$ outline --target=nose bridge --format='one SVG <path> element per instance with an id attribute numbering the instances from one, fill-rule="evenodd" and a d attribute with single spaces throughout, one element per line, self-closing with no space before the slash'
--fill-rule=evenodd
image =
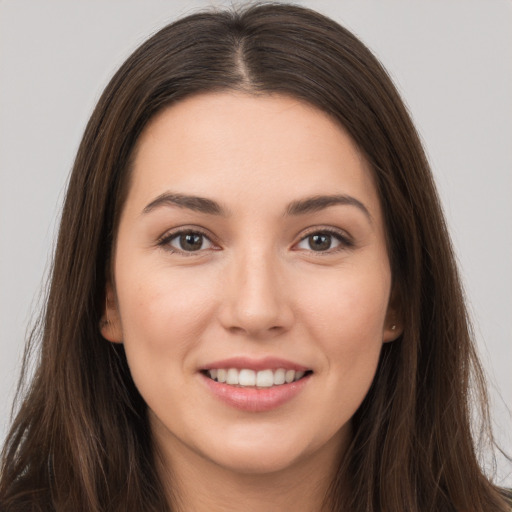
<path id="1" fill-rule="evenodd" d="M 283 284 L 284 278 L 279 260 L 272 249 L 268 248 L 257 249 L 253 247 L 241 251 L 234 257 L 231 264 L 227 297 L 224 314 L 224 325 L 232 330 L 243 331 L 252 335 L 260 335 L 281 331 L 288 328 L 291 320 L 291 312 Z"/>

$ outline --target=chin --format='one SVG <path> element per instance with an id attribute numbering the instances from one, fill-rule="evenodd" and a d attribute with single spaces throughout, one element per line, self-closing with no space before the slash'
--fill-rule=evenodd
<path id="1" fill-rule="evenodd" d="M 215 444 L 215 451 L 210 451 L 210 460 L 227 470 L 246 475 L 257 475 L 274 474 L 295 468 L 299 465 L 311 467 L 316 461 L 322 464 L 332 459 L 333 452 L 339 452 L 344 439 L 350 430 L 349 426 L 323 438 L 308 436 L 306 431 L 302 435 L 290 435 L 289 430 L 278 434 L 274 432 L 270 432 L 251 435 L 233 436 L 226 438 L 229 442 Z M 210 450 L 204 450 L 204 455 Z"/>
<path id="2" fill-rule="evenodd" d="M 290 453 L 280 450 L 267 449 L 263 450 L 255 447 L 249 447 L 246 449 L 241 449 L 225 451 L 214 458 L 213 461 L 228 471 L 242 475 L 260 476 L 281 472 L 291 468 L 300 463 L 305 456 L 304 454 Z"/>

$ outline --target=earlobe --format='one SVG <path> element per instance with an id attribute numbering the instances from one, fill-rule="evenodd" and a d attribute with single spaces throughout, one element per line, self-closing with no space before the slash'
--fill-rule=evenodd
<path id="1" fill-rule="evenodd" d="M 395 322 L 397 323 L 387 322 L 383 334 L 383 342 L 390 342 L 394 341 L 402 335 L 403 331 L 403 327 L 401 323 Z"/>
<path id="2" fill-rule="evenodd" d="M 102 336 L 108 341 L 116 343 L 122 343 L 123 339 L 120 319 L 116 296 L 112 285 L 109 282 L 106 287 L 104 312 L 100 320 L 99 327 Z"/>
<path id="3" fill-rule="evenodd" d="M 395 286 L 393 289 L 389 301 L 383 333 L 383 343 L 395 341 L 403 334 L 403 324 L 401 310 L 401 301 Z"/>

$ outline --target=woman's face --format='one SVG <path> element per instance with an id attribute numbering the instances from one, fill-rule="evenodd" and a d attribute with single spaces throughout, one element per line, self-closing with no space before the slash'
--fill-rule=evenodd
<path id="1" fill-rule="evenodd" d="M 150 423 L 156 442 L 171 459 L 180 455 L 240 472 L 259 473 L 285 469 L 303 461 L 332 462 L 350 436 L 350 421 L 372 383 L 382 344 L 397 337 L 395 312 L 389 307 L 391 280 L 381 208 L 372 175 L 364 159 L 348 135 L 324 113 L 295 99 L 278 95 L 258 96 L 228 92 L 197 95 L 162 111 L 143 132 L 136 151 L 131 186 L 122 212 L 115 250 L 114 279 L 107 292 L 105 339 L 123 343 L 134 382 L 148 406 Z"/>

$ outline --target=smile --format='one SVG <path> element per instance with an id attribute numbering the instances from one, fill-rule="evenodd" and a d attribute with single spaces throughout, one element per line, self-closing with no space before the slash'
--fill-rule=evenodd
<path id="1" fill-rule="evenodd" d="M 244 387 L 268 388 L 293 383 L 303 378 L 309 372 L 299 370 L 279 368 L 274 370 L 272 369 L 265 369 L 258 371 L 250 369 L 220 368 L 205 370 L 205 374 L 211 379 L 217 382 L 226 384 L 231 386 Z"/>
<path id="2" fill-rule="evenodd" d="M 269 411 L 277 409 L 291 401 L 307 387 L 313 374 L 313 370 L 298 364 L 283 359 L 275 358 L 254 359 L 242 357 L 235 357 L 212 363 L 200 370 L 200 374 L 206 387 L 213 396 L 225 404 L 236 409 L 253 413 Z"/>

